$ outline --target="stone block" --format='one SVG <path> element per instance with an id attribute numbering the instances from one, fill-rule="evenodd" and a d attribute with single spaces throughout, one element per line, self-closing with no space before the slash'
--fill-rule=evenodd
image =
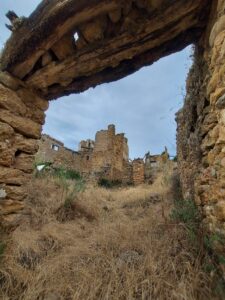
<path id="1" fill-rule="evenodd" d="M 100 40 L 101 40 L 104 38 L 105 22 L 107 22 L 103 19 L 100 19 L 93 22 L 90 22 L 81 26 L 80 25 L 80 29 L 86 41 L 87 41 L 90 43 Z"/>
<path id="2" fill-rule="evenodd" d="M 13 127 L 15 131 L 24 135 L 25 136 L 39 139 L 41 136 L 41 125 L 36 123 L 31 120 L 27 118 L 19 117 L 21 116 L 16 116 L 8 111 L 6 110 L 1 110 L 0 113 L 0 121 L 4 122 L 8 124 L 12 127 Z"/>
<path id="3" fill-rule="evenodd" d="M 24 103 L 24 104 L 32 109 L 37 108 L 43 111 L 45 111 L 47 110 L 49 106 L 49 102 L 47 100 L 43 99 L 37 95 L 33 92 L 27 89 L 23 88 L 22 88 L 17 91 L 17 93 L 18 95 Z"/>
<path id="4" fill-rule="evenodd" d="M 19 201 L 7 199 L 5 200 L 0 201 L 0 215 L 5 215 L 19 212 L 20 211 L 23 209 L 24 209 L 24 203 L 21 201 Z"/>
<path id="5" fill-rule="evenodd" d="M 215 92 L 213 92 L 210 96 L 210 102 L 212 105 L 216 103 L 219 97 L 221 97 L 224 93 L 225 95 L 225 89 L 224 87 L 220 87 L 216 89 Z"/>
<path id="6" fill-rule="evenodd" d="M 27 109 L 25 105 L 17 95 L 16 92 L 13 91 L 0 84 L 0 108 L 6 109 L 16 114 L 17 115 L 25 116 Z"/>
<path id="7" fill-rule="evenodd" d="M 0 200 L 3 199 L 5 199 L 7 195 L 6 190 L 5 189 L 0 187 Z"/>
<path id="8" fill-rule="evenodd" d="M 32 108 L 34 109 L 28 108 L 26 113 L 26 117 L 30 119 L 39 124 L 44 125 L 45 121 L 45 113 L 41 110 L 37 108 Z"/>
<path id="9" fill-rule="evenodd" d="M 24 171 L 26 173 L 32 173 L 34 166 L 33 167 L 34 161 L 34 157 L 35 156 L 24 153 L 22 153 L 16 157 L 15 160 L 14 167 L 19 170 Z"/>
<path id="10" fill-rule="evenodd" d="M 219 126 L 219 136 L 217 142 L 217 144 L 220 144 L 223 143 L 221 144 L 225 143 L 225 127 L 223 126 Z"/>
<path id="11" fill-rule="evenodd" d="M 7 184 L 4 188 L 5 192 L 6 192 L 7 198 L 11 199 L 12 200 L 22 201 L 23 200 L 27 197 L 27 192 L 25 188 L 20 186 L 7 186 Z"/>
<path id="12" fill-rule="evenodd" d="M 13 146 L 15 137 L 15 134 L 13 128 L 7 124 L 3 123 L 0 122 L 0 165 L 5 166 L 12 166 L 12 165 L 14 161 L 15 150 Z"/>
<path id="13" fill-rule="evenodd" d="M 10 141 L 6 142 L 0 142 L 0 165 L 10 167 L 8 166 L 12 166 L 14 162 L 15 152 L 14 148 L 12 148 Z"/>
<path id="14" fill-rule="evenodd" d="M 5 123 L 0 122 L 0 141 L 4 141 L 8 139 L 11 140 L 13 138 L 14 138 L 15 133 L 12 127 L 9 125 Z"/>
<path id="15" fill-rule="evenodd" d="M 15 139 L 15 143 L 14 145 L 16 149 L 29 154 L 35 154 L 38 150 L 38 141 L 36 139 L 26 138 L 23 136 L 19 134 L 16 134 Z"/>
<path id="16" fill-rule="evenodd" d="M 219 72 L 218 70 L 214 70 L 214 71 L 208 84 L 207 89 L 207 95 L 209 95 L 213 92 L 215 92 L 215 91 L 219 86 L 220 79 Z"/>
<path id="17" fill-rule="evenodd" d="M 201 149 L 203 153 L 214 146 L 216 143 L 219 136 L 220 128 L 217 127 L 219 126 L 215 126 L 206 136 L 203 140 L 201 145 Z"/>
<path id="18" fill-rule="evenodd" d="M 23 172 L 19 170 L 11 168 L 4 167 L 0 166 L 0 183 L 5 184 L 13 185 L 17 185 L 19 186 L 25 184 L 30 179 L 30 175 L 26 174 Z"/>
<path id="19" fill-rule="evenodd" d="M 212 48 L 213 46 L 216 38 L 225 28 L 225 15 L 224 15 L 220 17 L 214 25 L 209 38 L 209 43 Z"/>
<path id="20" fill-rule="evenodd" d="M 223 95 L 219 97 L 216 103 L 216 108 L 219 109 L 224 109 L 225 107 L 225 94 L 223 94 Z"/>
<path id="21" fill-rule="evenodd" d="M 18 86 L 24 85 L 24 83 L 17 79 L 11 76 L 9 73 L 0 71 L 0 83 L 1 83 L 5 86 L 15 91 L 20 87 Z"/>

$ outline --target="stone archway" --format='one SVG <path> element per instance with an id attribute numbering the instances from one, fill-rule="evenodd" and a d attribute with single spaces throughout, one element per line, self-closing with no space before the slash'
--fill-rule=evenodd
<path id="1" fill-rule="evenodd" d="M 31 175 L 34 155 L 37 150 L 37 144 L 45 117 L 44 113 L 48 106 L 48 101 L 72 93 L 78 93 L 102 83 L 114 81 L 134 72 L 144 66 L 149 65 L 164 56 L 182 49 L 192 43 L 196 44 L 195 62 L 187 80 L 187 94 L 184 107 L 177 115 L 178 129 L 178 160 L 184 196 L 195 197 L 197 203 L 202 207 L 205 222 L 211 230 L 219 229 L 223 234 L 225 217 L 225 189 L 223 181 L 225 161 L 225 139 L 224 128 L 225 122 L 224 73 L 225 1 L 195 0 L 131 0 L 127 1 L 111 0 L 68 0 L 60 1 L 43 1 L 28 19 L 19 18 L 12 12 L 8 13 L 13 33 L 6 45 L 1 58 L 0 73 L 0 198 L 0 213 L 2 225 L 15 223 L 23 210 L 26 194 L 24 186 Z"/>

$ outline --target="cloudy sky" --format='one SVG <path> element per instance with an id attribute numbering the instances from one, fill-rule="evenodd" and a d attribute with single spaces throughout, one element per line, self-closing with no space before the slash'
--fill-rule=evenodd
<path id="1" fill-rule="evenodd" d="M 94 138 L 96 131 L 107 127 L 107 125 L 112 123 L 116 125 L 117 133 L 124 132 L 128 138 L 131 158 L 138 157 L 143 157 L 146 152 L 160 153 L 166 145 L 171 155 L 175 155 L 176 151 L 176 131 L 175 114 L 183 104 L 185 85 L 185 80 L 190 64 L 190 48 L 186 48 L 185 50 L 162 59 L 151 66 L 146 67 L 132 75 L 113 83 L 101 85 L 94 89 L 90 89 L 82 94 L 64 97 L 50 103 L 43 132 L 49 134 L 65 143 L 66 146 L 72 149 L 77 149 L 79 141 L 83 139 Z M 13 10 L 20 16 L 28 16 L 40 2 L 40 0 L 0 0 L 0 47 L 2 47 L 10 34 L 9 30 L 3 25 L 8 22 L 4 15 L 9 9 Z"/>

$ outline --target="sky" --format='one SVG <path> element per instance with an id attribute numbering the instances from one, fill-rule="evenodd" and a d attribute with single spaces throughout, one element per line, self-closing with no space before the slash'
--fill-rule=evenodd
<path id="1" fill-rule="evenodd" d="M 176 130 L 175 113 L 182 107 L 184 98 L 185 88 L 185 80 L 191 64 L 190 54 L 192 50 L 188 47 L 182 51 L 161 59 L 150 66 L 143 68 L 137 72 L 116 82 L 101 85 L 92 90 L 92 88 L 81 94 L 75 94 L 52 101 L 46 114 L 46 122 L 43 128 L 43 132 L 48 134 L 63 142 L 65 146 L 77 151 L 79 142 L 89 138 L 94 139 L 96 131 L 107 128 L 107 124 L 115 124 L 117 133 L 124 133 L 128 139 L 130 154 L 131 159 L 144 156 L 148 151 L 153 154 L 157 154 L 163 151 L 166 145 L 171 156 L 176 154 Z M 42 1 L 38 0 L 0 0 L 0 47 L 1 49 L 11 32 L 4 25 L 9 22 L 4 15 L 9 9 L 13 10 L 20 16 L 28 16 L 36 7 Z"/>

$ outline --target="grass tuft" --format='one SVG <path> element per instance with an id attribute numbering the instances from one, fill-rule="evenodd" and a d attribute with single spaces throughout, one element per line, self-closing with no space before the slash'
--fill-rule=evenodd
<path id="1" fill-rule="evenodd" d="M 223 283 L 217 278 L 213 263 L 208 256 L 207 252 L 197 252 L 191 243 L 186 225 L 191 224 L 190 231 L 199 218 L 192 203 L 187 202 L 183 208 L 179 202 L 174 206 L 171 191 L 175 186 L 170 179 L 173 173 L 173 168 L 167 169 L 166 174 L 159 174 L 155 182 L 151 185 L 146 185 L 116 189 L 107 189 L 100 187 L 94 187 L 79 180 L 65 179 L 64 175 L 59 177 L 47 175 L 39 178 L 34 178 L 29 187 L 29 196 L 26 201 L 26 207 L 31 214 L 24 216 L 24 223 L 12 233 L 4 253 L 0 270 L 0 299 L 12 299 L 16 300 L 43 299 L 93 300 L 156 299 L 186 300 L 205 299 L 224 299 Z M 171 222 L 169 215 L 180 222 Z"/>

